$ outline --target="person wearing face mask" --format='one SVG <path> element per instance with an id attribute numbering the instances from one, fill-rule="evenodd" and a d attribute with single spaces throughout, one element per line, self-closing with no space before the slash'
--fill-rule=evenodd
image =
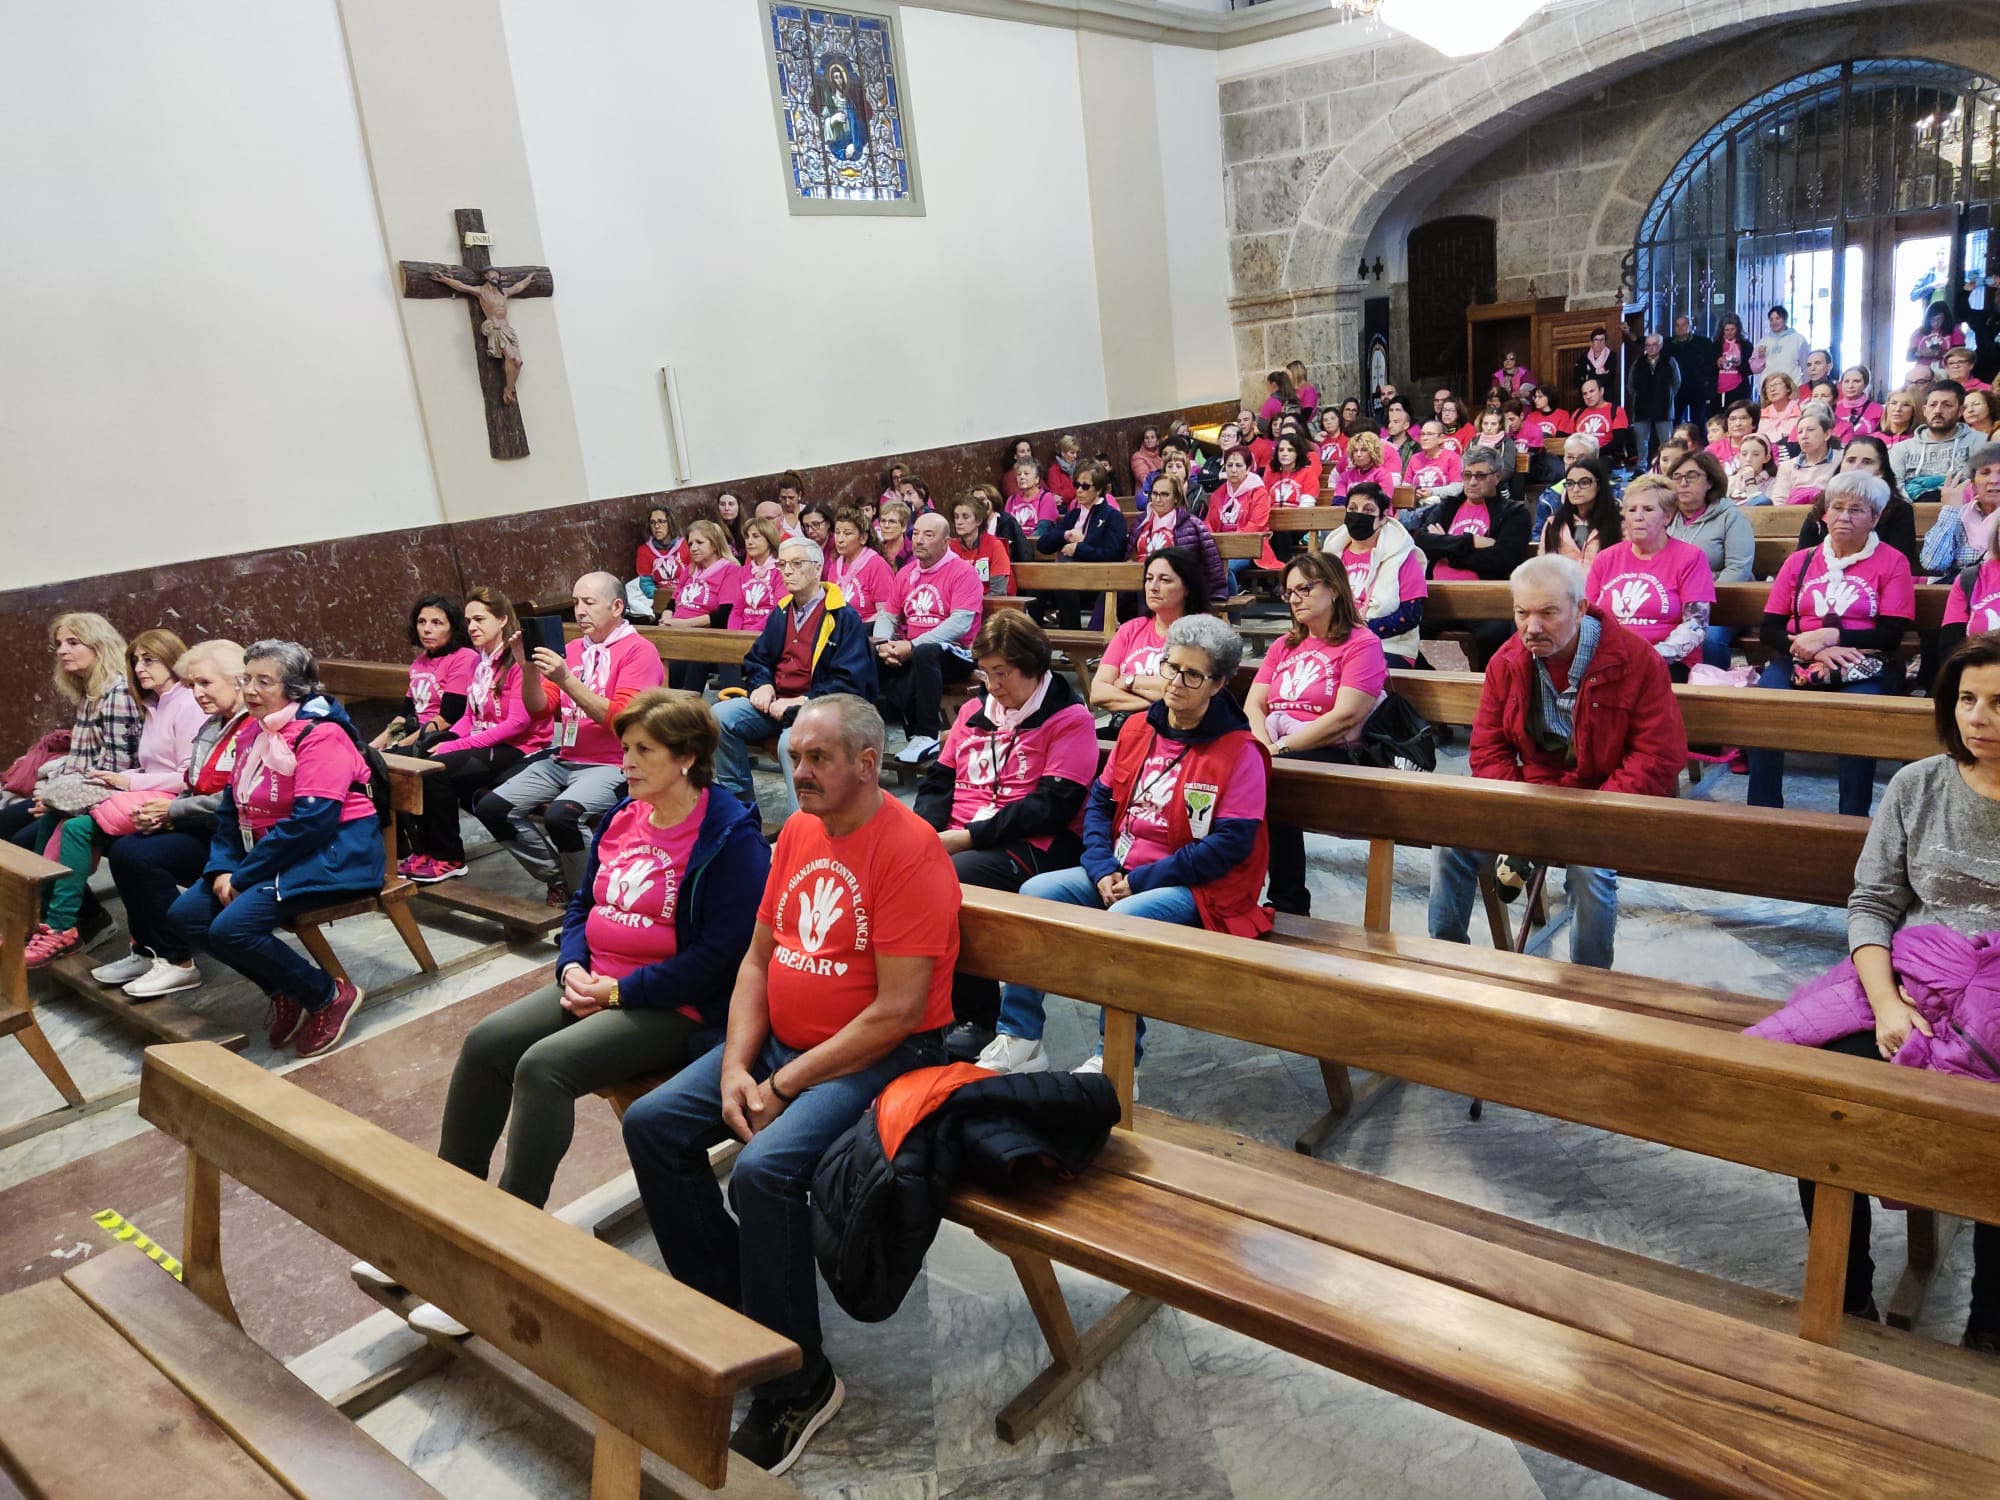
<path id="1" fill-rule="evenodd" d="M 1001 610 L 985 622 L 972 648 L 987 691 L 964 704 L 919 788 L 914 808 L 938 832 L 962 885 L 1018 892 L 1029 877 L 1075 865 L 1081 855 L 1081 816 L 1088 787 L 1097 769 L 1095 721 L 1066 678 L 1051 671 L 1052 650 L 1043 629 L 1018 610 Z M 957 1060 L 974 1060 L 992 1039 L 999 1011 L 999 985 L 991 979 L 956 973 L 953 986 L 954 1025 L 945 1033 L 946 1050 Z"/>
<path id="2" fill-rule="evenodd" d="M 532 668 L 558 695 L 553 744 L 477 801 L 476 815 L 530 875 L 547 886 L 550 906 L 565 906 L 586 864 L 585 829 L 617 800 L 622 752 L 610 725 L 621 706 L 646 688 L 664 685 L 665 669 L 658 651 L 626 622 L 616 578 L 600 572 L 578 578 L 572 595 L 575 618 L 582 633 L 560 655 L 544 647 L 533 652 Z M 546 833 L 534 825 L 534 815 L 545 808 Z"/>
<path id="3" fill-rule="evenodd" d="M 1420 652 L 1419 632 L 1428 593 L 1425 555 L 1394 515 L 1392 503 L 1378 484 L 1363 482 L 1348 491 L 1344 524 L 1326 537 L 1325 550 L 1342 562 L 1361 620 L 1380 641 L 1389 667 L 1414 668 Z"/>

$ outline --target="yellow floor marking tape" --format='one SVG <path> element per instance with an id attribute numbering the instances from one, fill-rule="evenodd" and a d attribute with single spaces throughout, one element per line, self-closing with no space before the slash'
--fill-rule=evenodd
<path id="1" fill-rule="evenodd" d="M 94 1222 L 120 1242 L 132 1244 L 177 1280 L 183 1280 L 183 1264 L 114 1210 L 105 1209 L 92 1216 Z"/>

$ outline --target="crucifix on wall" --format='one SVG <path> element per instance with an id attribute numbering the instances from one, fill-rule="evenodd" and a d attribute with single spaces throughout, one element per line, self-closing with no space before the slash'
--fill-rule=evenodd
<path id="1" fill-rule="evenodd" d="M 491 237 L 485 232 L 481 210 L 461 209 L 454 216 L 464 265 L 401 261 L 404 297 L 422 299 L 466 296 L 473 330 L 476 360 L 484 401 L 491 457 L 503 460 L 527 457 L 530 452 L 519 408 L 517 385 L 523 362 L 518 337 L 509 317 L 509 304 L 515 298 L 552 296 L 553 272 L 542 266 L 495 267 L 491 263 Z"/>

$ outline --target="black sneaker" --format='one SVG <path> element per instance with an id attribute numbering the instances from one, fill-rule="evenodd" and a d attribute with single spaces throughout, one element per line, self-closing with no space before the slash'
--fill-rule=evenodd
<path id="1" fill-rule="evenodd" d="M 1532 862 L 1518 856 L 1502 855 L 1496 859 L 1494 873 L 1496 892 L 1500 900 L 1506 904 L 1511 904 L 1523 893 L 1532 876 L 1534 867 Z"/>
<path id="2" fill-rule="evenodd" d="M 844 1400 L 844 1388 L 829 1363 L 824 1365 L 824 1374 L 812 1392 L 790 1403 L 756 1398 L 729 1443 L 732 1451 L 773 1476 L 783 1475 L 796 1462 L 810 1438 L 839 1412 Z"/>
<path id="3" fill-rule="evenodd" d="M 945 1030 L 943 1041 L 948 1056 L 952 1061 L 975 1062 L 988 1044 L 993 1040 L 995 1032 L 970 1021 L 961 1021 Z"/>
<path id="4" fill-rule="evenodd" d="M 1968 1326 L 1961 1339 L 1961 1345 L 1966 1349 L 1990 1355 L 2000 1355 L 2000 1330 L 1980 1328 Z"/>

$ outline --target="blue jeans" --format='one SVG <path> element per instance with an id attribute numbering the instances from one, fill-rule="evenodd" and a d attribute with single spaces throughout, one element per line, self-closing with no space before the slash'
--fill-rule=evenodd
<path id="1" fill-rule="evenodd" d="M 712 707 L 720 732 L 715 759 L 715 779 L 752 809 L 757 807 L 748 745 L 777 735 L 776 755 L 785 786 L 787 814 L 797 811 L 799 806 L 793 783 L 793 768 L 788 756 L 789 728 L 781 729 L 779 720 L 759 710 L 746 697 L 723 700 Z"/>
<path id="2" fill-rule="evenodd" d="M 1705 630 L 1700 658 L 1703 664 L 1727 670 L 1731 666 L 1733 657 L 1733 646 L 1740 633 L 1739 628 L 1719 625 L 1709 625 Z"/>
<path id="3" fill-rule="evenodd" d="M 869 1068 L 807 1088 L 747 1144 L 735 1162 L 728 1189 L 732 1218 L 707 1159 L 707 1148 L 730 1137 L 719 1110 L 723 1047 L 714 1048 L 632 1106 L 624 1116 L 623 1135 L 649 1222 L 667 1267 L 677 1280 L 797 1343 L 805 1356 L 800 1370 L 757 1386 L 756 1395 L 783 1402 L 808 1395 L 824 1370 L 808 1191 L 825 1151 L 862 1116 L 886 1084 L 907 1071 L 946 1063 L 941 1037 L 934 1031 L 910 1037 Z M 801 1054 L 772 1037 L 764 1043 L 750 1072 L 761 1081 Z"/>
<path id="4" fill-rule="evenodd" d="M 175 829 L 153 833 L 125 835 L 113 841 L 106 859 L 117 890 L 125 905 L 126 921 L 132 949 L 184 965 L 191 958 L 185 937 L 170 915 L 182 889 L 199 882 L 209 851 L 209 839 Z"/>
<path id="5" fill-rule="evenodd" d="M 1250 570 L 1259 566 L 1258 559 L 1229 559 L 1226 564 L 1229 590 L 1232 594 L 1244 591 L 1243 579 Z"/>
<path id="6" fill-rule="evenodd" d="M 1785 751 L 1752 748 L 1747 752 L 1748 766 L 1747 803 L 1752 806 L 1782 808 Z M 1867 757 L 1843 756 L 1837 758 L 1838 811 L 1843 814 L 1869 816 L 1874 790 L 1875 760 Z M 1774 658 L 1766 663 L 1757 685 L 1760 689 L 1791 689 L 1791 660 Z M 1878 679 L 1848 684 L 1837 690 L 1844 693 L 1878 695 L 1885 691 L 1885 681 Z"/>
<path id="7" fill-rule="evenodd" d="M 1193 893 L 1183 886 L 1165 886 L 1128 896 L 1108 908 L 1116 914 L 1184 925 L 1196 925 L 1199 916 Z M 1019 985 L 1003 984 L 997 1031 L 1002 1035 L 1040 1041 L 1045 1029 L 1044 992 Z M 1037 875 L 1020 886 L 1022 896 L 1103 909 L 1099 892 L 1083 868 L 1075 867 Z M 1139 1019 L 1138 1036 L 1143 1040 L 1144 1018 Z M 1103 1017 L 1100 1010 L 1099 1031 L 1103 1032 Z"/>
<path id="8" fill-rule="evenodd" d="M 1611 869 L 1574 864 L 1566 866 L 1567 891 L 1572 910 L 1571 961 L 1604 970 L 1612 968 L 1617 914 L 1617 873 Z M 1474 851 L 1437 846 L 1434 851 L 1428 927 L 1431 938 L 1460 943 L 1469 943 L 1469 924 L 1476 897 L 1478 869 L 1488 856 Z"/>
<path id="9" fill-rule="evenodd" d="M 168 918 L 192 951 L 205 951 L 254 983 L 267 995 L 286 995 L 311 1012 L 322 1008 L 333 999 L 334 979 L 278 937 L 276 929 L 285 921 L 311 910 L 353 899 L 359 892 L 323 893 L 298 900 L 279 902 L 274 880 L 237 892 L 228 907 L 218 905 L 209 879 L 198 878 L 173 902 Z"/>

